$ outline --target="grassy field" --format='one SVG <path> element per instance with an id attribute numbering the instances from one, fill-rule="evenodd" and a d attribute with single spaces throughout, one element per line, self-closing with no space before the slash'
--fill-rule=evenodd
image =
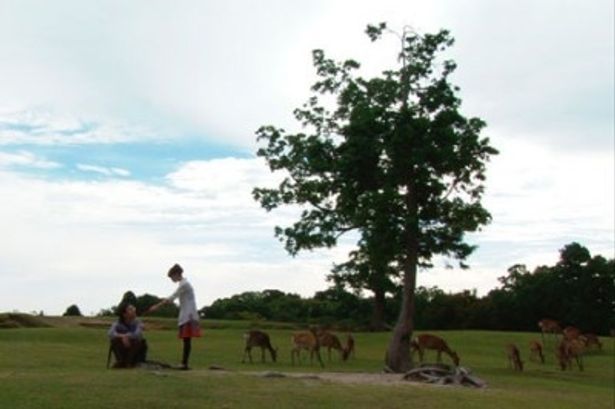
<path id="1" fill-rule="evenodd" d="M 331 372 L 378 374 L 382 370 L 383 352 L 390 336 L 385 333 L 354 333 L 357 343 L 356 358 L 343 364 L 336 355 L 329 364 L 324 352 L 325 369 L 309 365 L 291 366 L 289 341 L 291 328 L 283 324 L 268 325 L 273 344 L 279 347 L 279 363 L 260 363 L 260 351 L 254 351 L 254 364 L 241 364 L 243 349 L 242 333 L 250 324 L 239 322 L 205 321 L 205 336 L 195 342 L 191 361 L 192 371 L 105 370 L 107 346 L 105 322 L 51 318 L 44 322 L 50 327 L 14 328 L 0 329 L 0 408 L 108 408 L 112 407 L 153 408 L 346 408 L 554 408 L 611 409 L 615 407 L 615 363 L 613 338 L 602 338 L 605 350 L 586 354 L 584 373 L 577 370 L 562 372 L 557 368 L 552 354 L 547 354 L 547 363 L 543 365 L 529 361 L 527 345 L 530 339 L 539 338 L 538 334 L 467 331 L 434 332 L 445 337 L 461 357 L 461 365 L 471 369 L 475 375 L 489 382 L 485 389 L 420 385 L 407 382 L 381 383 L 349 383 L 296 376 L 300 372 L 322 376 Z M 181 351 L 180 342 L 176 339 L 172 321 L 154 320 L 149 322 L 147 337 L 150 347 L 149 358 L 177 364 Z M 503 347 L 508 341 L 520 345 L 526 366 L 524 373 L 516 373 L 507 368 Z M 279 378 L 266 378 L 258 375 L 266 371 L 285 372 L 295 376 Z M 210 365 L 225 367 L 226 371 L 209 370 Z M 434 355 L 428 353 L 427 358 L 433 360 Z"/>

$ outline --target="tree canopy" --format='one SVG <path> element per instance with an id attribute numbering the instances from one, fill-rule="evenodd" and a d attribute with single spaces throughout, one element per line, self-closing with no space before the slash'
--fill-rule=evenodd
<path id="1" fill-rule="evenodd" d="M 79 308 L 76 304 L 74 304 L 67 307 L 67 308 L 63 315 L 64 316 L 82 316 L 82 314 Z"/>

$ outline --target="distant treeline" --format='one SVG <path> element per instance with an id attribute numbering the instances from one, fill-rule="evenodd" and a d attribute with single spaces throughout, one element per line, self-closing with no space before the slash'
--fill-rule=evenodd
<path id="1" fill-rule="evenodd" d="M 537 322 L 543 318 L 557 319 L 563 326 L 573 325 L 585 332 L 606 334 L 615 327 L 615 260 L 597 256 L 592 257 L 586 248 L 574 242 L 560 251 L 560 260 L 553 266 L 540 266 L 530 273 L 523 264 L 509 267 L 507 275 L 499 278 L 501 285 L 484 296 L 478 297 L 475 291 L 464 291 L 456 293 L 447 293 L 436 287 L 428 288 L 418 287 L 415 298 L 415 328 L 420 330 L 457 329 L 509 330 L 518 331 L 537 331 Z M 202 315 L 214 319 L 236 319 L 256 321 L 264 320 L 324 325 L 344 329 L 370 329 L 374 307 L 373 298 L 360 296 L 341 287 L 333 287 L 307 298 L 273 289 L 255 292 L 246 292 L 227 298 L 219 299 L 200 310 Z M 392 327 L 396 320 L 402 298 L 400 290 L 386 297 L 384 314 L 386 324 Z M 122 299 L 134 304 L 140 314 L 153 304 L 158 302 L 161 298 L 147 294 L 137 297 L 129 290 Z M 177 306 L 167 305 L 162 309 L 156 312 L 156 316 L 177 317 Z M 100 315 L 114 314 L 117 306 L 101 311 Z"/>
<path id="2" fill-rule="evenodd" d="M 564 325 L 573 325 L 584 331 L 605 334 L 615 327 L 615 261 L 601 256 L 591 257 L 587 249 L 573 242 L 562 250 L 560 261 L 554 266 L 540 266 L 530 273 L 524 265 L 515 265 L 508 269 L 507 275 L 498 279 L 502 285 L 479 298 L 474 290 L 455 293 L 447 293 L 436 287 L 429 288 L 419 287 L 416 292 L 415 303 L 415 328 L 420 330 L 455 329 L 468 329 L 538 331 L 537 322 L 543 318 L 557 319 Z M 227 298 L 219 299 L 202 310 L 208 318 L 229 319 L 266 320 L 310 323 L 336 326 L 342 328 L 356 328 L 369 329 L 373 308 L 373 299 L 361 297 L 342 288 L 331 288 L 317 293 L 312 298 L 303 298 L 298 295 L 275 290 L 267 290 L 259 292 L 247 292 Z M 391 326 L 396 322 L 402 296 L 398 292 L 386 298 L 385 307 L 385 322 Z"/>

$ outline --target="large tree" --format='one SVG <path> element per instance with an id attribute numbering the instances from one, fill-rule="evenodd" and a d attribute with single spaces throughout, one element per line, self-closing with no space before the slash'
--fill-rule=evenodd
<path id="1" fill-rule="evenodd" d="M 302 108 L 295 110 L 295 117 L 303 124 L 303 132 L 288 134 L 282 129 L 267 125 L 257 131 L 258 139 L 267 143 L 256 153 L 266 159 L 272 171 L 285 171 L 286 176 L 277 188 L 256 188 L 253 195 L 268 211 L 282 205 L 302 205 L 304 209 L 296 223 L 284 228 L 276 226 L 276 235 L 285 242 L 286 249 L 293 255 L 301 250 L 334 246 L 341 235 L 352 230 L 358 231 L 362 249 L 372 270 L 382 274 L 382 266 L 397 268 L 402 277 L 403 299 L 399 317 L 388 348 L 386 363 L 390 369 L 400 372 L 411 368 L 409 345 L 413 329 L 414 296 L 417 268 L 430 266 L 435 255 L 442 255 L 463 261 L 475 248 L 464 241 L 464 233 L 475 231 L 490 220 L 490 215 L 481 205 L 485 167 L 490 155 L 497 153 L 480 134 L 485 125 L 481 119 L 464 117 L 459 111 L 461 101 L 457 95 L 458 89 L 448 81 L 456 66 L 451 60 L 438 61 L 437 54 L 454 43 L 448 31 L 422 35 L 406 30 L 400 36 L 399 66 L 367 80 L 355 74 L 359 64 L 351 59 L 339 63 L 327 58 L 322 50 L 314 50 L 313 60 L 319 79 L 312 88 L 314 94 Z M 367 33 L 373 42 L 387 32 L 385 23 L 368 27 Z M 373 250 L 384 244 L 387 250 L 374 259 Z M 335 98 L 334 108 L 327 109 L 330 96 Z"/>

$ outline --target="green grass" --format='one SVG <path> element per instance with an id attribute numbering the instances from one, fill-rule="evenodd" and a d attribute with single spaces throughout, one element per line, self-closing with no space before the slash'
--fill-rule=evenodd
<path id="1" fill-rule="evenodd" d="M 389 385 L 346 384 L 321 380 L 288 378 L 263 378 L 254 374 L 266 371 L 320 373 L 324 371 L 377 373 L 381 371 L 384 353 L 390 335 L 385 333 L 354 333 L 357 344 L 356 359 L 342 364 L 336 355 L 330 365 L 324 352 L 325 369 L 306 363 L 293 367 L 290 363 L 290 330 L 284 325 L 273 325 L 269 332 L 275 347 L 279 346 L 279 359 L 277 364 L 260 362 L 260 351 L 253 351 L 254 364 L 241 364 L 243 349 L 243 333 L 249 323 L 206 320 L 204 337 L 195 341 L 191 363 L 193 371 L 105 370 L 107 343 L 104 328 L 82 327 L 78 319 L 72 319 L 64 326 L 52 328 L 21 328 L 0 330 L 0 408 L 90 408 L 129 407 L 140 409 L 153 408 L 342 408 L 543 408 L 547 409 L 584 408 L 614 408 L 615 363 L 613 339 L 603 338 L 605 351 L 589 353 L 585 358 L 585 371 L 561 371 L 556 367 L 552 353 L 547 355 L 547 363 L 543 365 L 529 361 L 527 343 L 538 334 L 470 331 L 439 332 L 460 355 L 461 365 L 472 369 L 475 375 L 487 381 L 489 387 L 482 389 L 417 385 L 408 383 Z M 181 344 L 172 330 L 149 330 L 147 334 L 151 358 L 176 364 L 181 353 Z M 516 373 L 506 367 L 504 344 L 514 341 L 520 347 L 526 367 L 524 373 Z M 213 364 L 229 369 L 223 372 L 206 369 Z M 159 328 L 168 322 L 162 321 L 152 327 Z M 434 355 L 427 352 L 427 360 L 434 360 Z"/>

